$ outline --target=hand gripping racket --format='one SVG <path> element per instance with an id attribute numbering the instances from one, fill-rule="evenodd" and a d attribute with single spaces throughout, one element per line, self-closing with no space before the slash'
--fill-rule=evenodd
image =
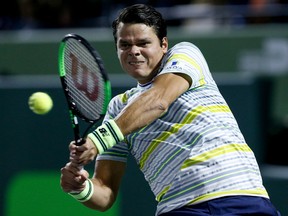
<path id="1" fill-rule="evenodd" d="M 80 145 L 83 144 L 86 136 L 95 123 L 106 113 L 107 106 L 111 98 L 111 86 L 107 74 L 106 74 L 102 60 L 98 52 L 82 37 L 76 34 L 67 34 L 61 41 L 59 49 L 59 74 L 66 99 L 67 99 L 70 117 L 74 133 L 74 137 L 76 145 Z M 81 137 L 78 120 L 78 117 L 90 124 L 89 125 Z"/>

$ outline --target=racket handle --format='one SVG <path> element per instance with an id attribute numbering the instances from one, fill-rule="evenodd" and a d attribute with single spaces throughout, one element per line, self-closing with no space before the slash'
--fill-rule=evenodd
<path id="1" fill-rule="evenodd" d="M 77 167 L 78 170 L 81 171 L 85 168 L 84 167 L 83 165 L 76 165 L 78 164 L 71 162 L 73 163 L 75 167 Z"/>
<path id="2" fill-rule="evenodd" d="M 78 146 L 80 146 L 85 143 L 85 139 L 83 138 L 79 138 L 76 140 L 75 138 L 75 144 Z M 78 166 L 79 171 L 83 170 L 84 166 Z"/>
<path id="3" fill-rule="evenodd" d="M 77 140 L 75 140 L 75 144 L 78 146 L 80 146 L 85 143 L 85 139 L 84 138 L 80 138 Z M 78 166 L 78 168 L 80 171 L 84 169 L 84 166 Z"/>
<path id="4" fill-rule="evenodd" d="M 78 146 L 80 146 L 85 143 L 85 139 L 84 138 L 80 138 L 76 140 L 75 139 L 75 144 Z"/>
<path id="5" fill-rule="evenodd" d="M 77 167 L 79 170 L 80 171 L 84 170 L 84 166 L 77 166 Z M 68 193 L 81 193 L 78 191 L 71 191 Z"/>

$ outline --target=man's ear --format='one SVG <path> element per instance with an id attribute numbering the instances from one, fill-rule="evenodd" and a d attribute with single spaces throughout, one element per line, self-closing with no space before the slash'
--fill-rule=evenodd
<path id="1" fill-rule="evenodd" d="M 167 52 L 168 48 L 168 38 L 167 37 L 163 37 L 162 41 L 161 42 L 161 46 L 165 54 Z"/>

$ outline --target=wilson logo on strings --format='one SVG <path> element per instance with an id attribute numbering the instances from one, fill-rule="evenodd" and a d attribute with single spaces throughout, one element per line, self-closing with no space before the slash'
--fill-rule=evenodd
<path id="1" fill-rule="evenodd" d="M 91 101 L 95 101 L 98 97 L 98 79 L 96 75 L 94 73 L 90 72 L 88 67 L 84 64 L 78 61 L 78 59 L 74 54 L 70 53 L 70 57 L 72 62 L 72 78 L 75 85 L 77 89 L 83 92 Z M 89 82 L 89 80 L 96 80 L 96 82 Z"/>

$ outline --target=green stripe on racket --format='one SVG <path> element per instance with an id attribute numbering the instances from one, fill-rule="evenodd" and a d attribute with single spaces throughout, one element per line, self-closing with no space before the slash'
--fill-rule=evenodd
<path id="1" fill-rule="evenodd" d="M 102 59 L 98 52 L 82 37 L 76 34 L 67 34 L 62 40 L 60 44 L 58 61 L 59 65 L 59 73 L 64 93 L 68 103 L 68 107 L 76 145 L 80 145 L 84 143 L 86 136 L 95 123 L 105 115 L 108 104 L 111 98 L 111 86 L 106 72 L 105 71 Z M 79 126 L 78 117 L 90 124 L 89 125 L 81 136 Z"/>

